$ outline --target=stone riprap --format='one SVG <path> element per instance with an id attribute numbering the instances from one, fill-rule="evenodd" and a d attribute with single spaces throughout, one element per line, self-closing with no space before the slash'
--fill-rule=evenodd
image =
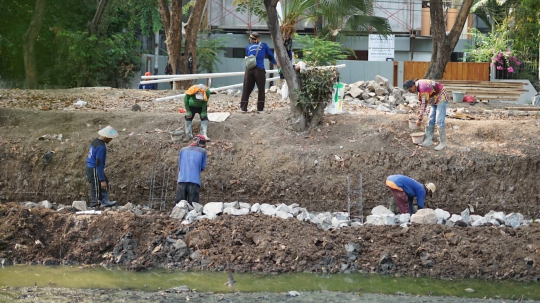
<path id="1" fill-rule="evenodd" d="M 375 225 L 398 225 L 405 227 L 413 223 L 418 224 L 440 224 L 448 226 L 472 227 L 485 226 L 506 226 L 516 228 L 522 226 L 526 226 L 539 219 L 525 219 L 521 213 L 511 213 L 507 215 L 503 212 L 491 211 L 484 216 L 471 214 L 471 209 L 467 208 L 459 214 L 453 214 L 441 209 L 420 209 L 414 214 L 395 214 L 385 206 L 379 205 L 372 209 L 371 214 L 365 217 L 364 223 L 352 219 L 347 212 L 332 212 L 312 213 L 295 203 L 290 205 L 282 204 L 276 205 L 256 203 L 252 205 L 248 203 L 236 201 L 227 203 L 223 202 L 209 202 L 204 205 L 194 202 L 192 207 L 187 201 L 182 200 L 176 204 L 169 214 L 172 219 L 182 220 L 183 225 L 188 225 L 196 221 L 205 219 L 212 220 L 223 214 L 227 214 L 235 216 L 247 215 L 251 213 L 256 213 L 280 218 L 285 220 L 294 218 L 314 224 L 323 230 L 336 229 L 352 226 Z M 153 212 L 150 208 L 139 205 L 135 206 L 130 203 L 106 209 L 110 211 L 129 211 L 138 215 L 147 214 Z M 32 202 L 21 202 L 20 204 L 28 208 L 41 207 L 56 210 L 61 210 L 69 206 L 57 205 L 45 200 L 38 203 Z M 82 211 L 86 210 L 86 201 L 74 201 L 71 207 Z"/>

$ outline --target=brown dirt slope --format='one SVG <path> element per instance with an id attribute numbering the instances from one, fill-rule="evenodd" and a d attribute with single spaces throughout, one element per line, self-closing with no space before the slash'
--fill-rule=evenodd
<path id="1" fill-rule="evenodd" d="M 183 126 L 183 117 L 177 111 L 180 103 L 151 101 L 167 92 L 89 89 L 58 91 L 0 90 L 0 200 L 2 204 L 2 234 L 2 256 L 19 262 L 51 260 L 90 263 L 122 261 L 136 269 L 154 266 L 223 269 L 228 262 L 238 270 L 277 272 L 302 270 L 327 271 L 361 270 L 377 271 L 380 264 L 396 264 L 382 267 L 397 273 L 443 276 L 531 279 L 538 276 L 538 225 L 516 230 L 490 228 L 468 229 L 425 226 L 413 226 L 407 233 L 396 227 L 374 227 L 324 232 L 309 224 L 255 216 L 240 218 L 223 217 L 216 221 L 196 223 L 191 231 L 183 230 L 179 223 L 156 211 L 149 215 L 138 216 L 125 212 L 112 212 L 97 218 L 79 219 L 68 213 L 55 213 L 43 210 L 24 210 L 6 202 L 41 201 L 69 204 L 75 200 L 87 200 L 87 185 L 83 172 L 87 148 L 99 129 L 111 123 L 121 134 L 109 144 L 107 170 L 112 187 L 111 196 L 122 205 L 128 203 L 148 205 L 151 177 L 162 180 L 165 172 L 170 172 L 167 210 L 172 208 L 178 151 L 184 144 L 171 142 L 168 131 Z M 431 148 L 418 148 L 411 143 L 406 115 L 386 114 L 346 104 L 344 115 L 327 116 L 320 128 L 301 134 L 293 133 L 288 126 L 286 104 L 269 95 L 266 114 L 233 112 L 224 123 L 211 123 L 208 168 L 202 175 L 201 202 L 235 200 L 254 203 L 297 203 L 311 211 L 342 211 L 347 209 L 347 175 L 351 177 L 353 190 L 359 188 L 358 177 L 361 173 L 365 215 L 375 206 L 388 203 L 390 195 L 383 183 L 387 175 L 399 173 L 438 184 L 437 194 L 427 205 L 458 214 L 470 204 L 481 216 L 491 210 L 522 213 L 527 218 L 540 218 L 539 194 L 536 189 L 539 163 L 538 121 L 535 116 L 516 116 L 491 112 L 498 105 L 470 105 L 450 104 L 452 108 L 465 107 L 476 120 L 447 119 L 449 146 L 444 152 L 436 152 Z M 238 99 L 224 94 L 211 97 L 211 112 L 236 109 Z M 189 246 L 189 251 L 171 251 L 169 239 L 183 238 L 198 230 L 207 231 Z M 352 241 L 360 242 L 362 254 L 354 261 L 343 262 L 343 245 Z M 129 255 L 112 252 L 121 243 L 133 247 L 131 239 L 137 243 Z M 43 153 L 54 150 L 51 164 L 43 165 Z M 62 134 L 62 139 L 37 140 L 45 134 Z M 76 108 L 71 104 L 78 100 L 88 101 L 87 107 Z M 195 250 L 203 254 L 180 262 Z M 143 108 L 141 112 L 130 111 L 135 102 Z M 195 132 L 199 129 L 198 118 L 194 122 Z M 386 251 L 391 261 L 383 257 Z"/>

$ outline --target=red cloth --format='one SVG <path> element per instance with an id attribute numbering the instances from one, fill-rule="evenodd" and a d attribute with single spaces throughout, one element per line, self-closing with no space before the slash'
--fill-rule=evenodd
<path id="1" fill-rule="evenodd" d="M 408 197 L 404 191 L 388 187 L 390 190 L 393 196 L 397 206 L 401 214 L 404 214 L 409 213 Z"/>
<path id="2" fill-rule="evenodd" d="M 474 96 L 470 95 L 465 95 L 463 99 L 463 102 L 472 103 L 476 102 L 475 101 L 475 100 Z"/>

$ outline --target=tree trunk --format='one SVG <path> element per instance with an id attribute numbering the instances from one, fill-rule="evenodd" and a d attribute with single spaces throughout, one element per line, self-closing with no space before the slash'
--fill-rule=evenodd
<path id="1" fill-rule="evenodd" d="M 168 60 L 172 68 L 173 74 L 180 74 L 182 38 L 182 0 L 172 0 L 170 10 L 167 0 L 159 0 L 159 10 L 166 37 L 166 43 L 168 55 Z M 176 90 L 177 82 L 174 82 L 173 88 Z"/>
<path id="2" fill-rule="evenodd" d="M 32 19 L 26 31 L 23 36 L 23 52 L 25 68 L 26 80 L 26 85 L 28 89 L 37 89 L 38 87 L 37 70 L 35 58 L 34 45 L 36 39 L 39 33 L 41 28 L 45 10 L 45 0 L 37 0 L 36 3 L 33 14 Z"/>
<path id="3" fill-rule="evenodd" d="M 184 27 L 185 31 L 185 51 L 184 56 L 183 63 L 180 70 L 183 74 L 197 74 L 197 35 L 199 28 L 203 15 L 204 9 L 206 4 L 206 0 L 195 0 L 188 20 Z M 182 89 L 186 89 L 193 85 L 194 80 L 188 80 L 186 81 L 177 82 L 178 88 Z M 192 70 L 189 69 L 190 59 L 192 66 Z"/>
<path id="4" fill-rule="evenodd" d="M 188 74 L 191 72 L 195 74 L 197 70 L 196 60 L 197 56 L 197 35 L 203 14 L 204 8 L 206 4 L 206 0 L 195 0 L 188 21 L 184 27 L 185 31 L 185 48 L 183 56 L 182 53 L 182 0 L 171 0 L 170 10 L 166 0 L 159 0 L 159 10 L 166 37 L 167 52 L 169 57 L 168 60 L 171 65 L 174 74 Z M 173 83 L 173 89 L 186 89 L 193 84 L 193 80 L 177 81 Z M 190 53 L 192 62 L 192 71 L 189 70 L 189 65 Z"/>
<path id="5" fill-rule="evenodd" d="M 298 94 L 297 92 L 301 90 L 301 84 L 288 57 L 283 41 L 279 25 L 279 21 L 276 7 L 278 0 L 264 0 L 264 4 L 267 12 L 267 25 L 271 35 L 274 44 L 274 48 L 284 76 L 289 89 L 290 107 L 292 117 L 293 127 L 296 131 L 302 131 L 309 127 L 306 123 L 307 120 L 302 111 L 296 104 L 296 100 L 298 99 Z M 286 64 L 281 64 L 281 62 L 286 62 Z"/>
<path id="6" fill-rule="evenodd" d="M 433 45 L 431 61 L 429 66 L 423 78 L 437 80 L 443 78 L 445 68 L 458 41 L 468 16 L 473 0 L 464 0 L 459 12 L 456 20 L 449 34 L 446 36 L 446 28 L 442 0 L 431 0 L 430 5 L 431 30 Z"/>
<path id="7" fill-rule="evenodd" d="M 99 26 L 101 23 L 102 18 L 107 5 L 109 2 L 109 0 L 100 0 L 99 4 L 93 19 L 87 24 L 87 28 L 90 36 L 95 35 L 97 34 Z"/>

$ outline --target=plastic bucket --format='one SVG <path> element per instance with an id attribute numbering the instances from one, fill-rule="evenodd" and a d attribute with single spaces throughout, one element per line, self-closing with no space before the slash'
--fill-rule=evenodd
<path id="1" fill-rule="evenodd" d="M 414 144 L 421 144 L 423 142 L 425 134 L 424 132 L 414 132 L 416 133 L 411 133 L 411 137 Z"/>
<path id="2" fill-rule="evenodd" d="M 415 130 L 419 128 L 416 123 L 416 119 L 410 119 L 408 122 L 409 127 L 411 130 Z"/>
<path id="3" fill-rule="evenodd" d="M 453 91 L 452 93 L 452 97 L 454 102 L 463 102 L 463 97 L 464 99 L 465 93 L 463 92 L 457 91 Z"/>

